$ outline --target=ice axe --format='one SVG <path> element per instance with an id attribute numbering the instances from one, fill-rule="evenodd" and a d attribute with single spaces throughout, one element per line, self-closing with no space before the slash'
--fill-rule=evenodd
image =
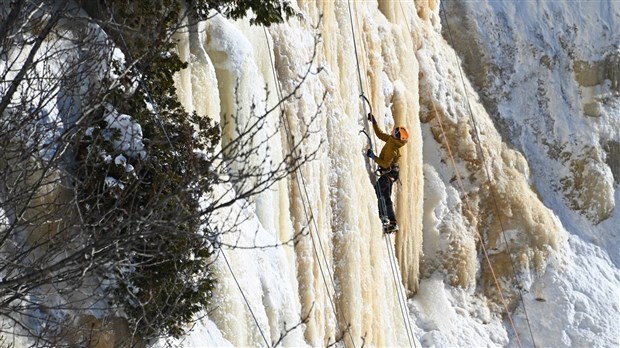
<path id="1" fill-rule="evenodd" d="M 370 115 L 374 114 L 373 113 L 372 109 L 372 105 L 371 104 L 367 98 L 364 94 L 360 95 L 360 96 L 363 100 L 368 106 L 370 111 L 368 115 L 368 120 L 370 120 Z"/>

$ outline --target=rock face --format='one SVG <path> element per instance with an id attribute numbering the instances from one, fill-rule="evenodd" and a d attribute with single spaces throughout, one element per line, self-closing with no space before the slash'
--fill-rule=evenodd
<path id="1" fill-rule="evenodd" d="M 620 121 L 612 119 L 618 88 L 620 55 L 611 51 L 599 56 L 578 51 L 570 44 L 581 32 L 564 21 L 551 50 L 544 39 L 535 42 L 510 28 L 520 27 L 512 1 L 494 5 L 504 12 L 487 9 L 479 16 L 474 4 L 446 2 L 446 17 L 435 0 L 408 2 L 331 1 L 299 2 L 300 16 L 266 29 L 217 16 L 176 34 L 178 53 L 190 65 L 176 77 L 179 97 L 186 109 L 217 120 L 222 124 L 222 148 L 237 138 L 235 125 L 252 120 L 248 110 L 267 114 L 284 94 L 292 97 L 272 112 L 268 122 L 257 133 L 258 152 L 230 166 L 270 165 L 293 151 L 303 154 L 317 153 L 315 159 L 244 206 L 233 206 L 214 223 L 227 223 L 228 216 L 242 216 L 240 228 L 223 237 L 223 243 L 239 247 L 225 252 L 231 268 L 219 257 L 212 264 L 219 283 L 213 291 L 214 310 L 205 319 L 221 341 L 236 346 L 258 345 L 284 337 L 284 345 L 328 346 L 340 339 L 347 346 L 409 346 L 406 297 L 415 299 L 422 280 L 434 277 L 436 288 L 458 288 L 485 304 L 484 322 L 502 323 L 501 316 L 518 306 L 520 290 L 533 287 L 554 259 L 564 252 L 566 238 L 560 218 L 548 207 L 560 201 L 576 216 L 569 221 L 597 225 L 612 216 L 615 207 L 614 194 L 619 179 Z M 371 179 L 374 165 L 363 155 L 370 144 L 359 130 L 371 130 L 366 118 L 370 111 L 359 95 L 367 97 L 380 126 L 387 131 L 398 125 L 408 126 L 411 137 L 401 153 L 400 178 L 393 191 L 400 230 L 395 237 L 383 236 Z M 121 317 L 106 321 L 86 314 L 75 322 L 93 327 L 99 334 L 91 346 L 121 346 L 127 330 Z M 526 6 L 529 15 L 558 16 L 550 2 L 537 9 Z M 61 197 L 61 189 L 50 184 L 40 198 Z M 291 142 L 309 129 L 311 135 L 299 147 L 291 148 Z M 488 20 L 497 31 L 477 31 L 479 21 Z M 35 236 L 48 236 L 53 228 L 43 223 Z M 84 341 L 83 333 L 67 332 L 68 341 Z M 383 142 L 372 137 L 374 151 L 378 153 Z"/>
<path id="2" fill-rule="evenodd" d="M 114 317 L 103 319 L 97 318 L 92 315 L 84 315 L 75 319 L 75 324 L 67 326 L 66 330 L 60 334 L 69 346 L 80 346 L 96 348 L 128 347 L 145 348 L 146 346 L 145 342 L 137 341 L 134 334 L 130 331 L 127 323 L 124 318 Z"/>
<path id="3" fill-rule="evenodd" d="M 256 100 L 265 100 L 263 108 L 276 104 L 276 93 L 262 94 L 263 86 L 275 91 L 280 86 L 284 95 L 297 89 L 298 97 L 284 104 L 282 120 L 290 129 L 286 132 L 275 124 L 264 131 L 283 134 L 269 144 L 276 156 L 286 153 L 289 136 L 298 137 L 307 126 L 317 130 L 300 151 L 310 153 L 320 144 L 318 158 L 302 168 L 286 184 L 256 198 L 256 218 L 265 228 L 264 232 L 281 238 L 309 230 L 308 237 L 283 250 L 293 284 L 289 293 L 281 294 L 310 316 L 302 337 L 313 345 L 324 345 L 348 327 L 352 335 L 344 334 L 346 344 L 363 342 L 378 346 L 407 344 L 393 276 L 398 275 L 409 297 L 416 295 L 420 279 L 437 271 L 444 274 L 447 285 L 480 290 L 497 305 L 501 295 L 516 301 L 516 288 L 528 287 L 547 267 L 549 256 L 562 248 L 561 223 L 543 203 L 533 186 L 526 157 L 505 142 L 467 79 L 461 77 L 459 61 L 450 45 L 442 38 L 438 4 L 434 1 L 410 3 L 382 2 L 377 7 L 365 2 L 352 4 L 350 12 L 346 2 L 324 2 L 300 4 L 301 19 L 264 30 L 239 22 L 233 23 L 219 19 L 206 23 L 199 39 L 193 39 L 191 32 L 179 40 L 184 52 L 207 52 L 189 66 L 200 73 L 190 84 L 182 75 L 177 83 L 187 109 L 199 109 L 191 101 L 206 93 L 212 105 L 219 105 L 217 117 L 224 122 L 234 111 L 246 109 Z M 358 96 L 363 93 L 369 100 L 380 126 L 389 131 L 394 125 L 408 125 L 412 137 L 402 152 L 400 181 L 394 191 L 400 230 L 393 243 L 398 268 L 394 268 L 389 247 L 393 241 L 384 239 L 377 215 L 377 204 L 363 154 L 368 145 L 359 130 L 370 125 L 366 122 L 367 106 Z M 212 319 L 232 345 L 246 345 L 260 338 L 250 319 L 240 323 L 237 319 L 244 309 L 233 286 L 223 285 L 214 294 L 230 312 L 215 313 Z M 277 335 L 282 320 L 288 320 L 281 310 L 265 304 L 257 309 L 260 323 Z M 256 273 L 251 266 L 233 262 L 235 268 L 265 282 L 265 274 Z M 265 289 L 255 287 L 251 294 L 269 296 Z M 298 88 L 299 79 L 309 68 L 312 72 Z M 242 261 L 242 251 L 234 250 L 230 252 Z M 374 138 L 375 153 L 383 143 Z M 224 143 L 235 137 L 225 132 Z"/>
<path id="4" fill-rule="evenodd" d="M 591 87 L 608 85 L 611 90 L 615 92 L 620 92 L 620 52 L 616 51 L 607 52 L 603 54 L 604 58 L 603 60 L 590 61 L 576 60 L 573 65 L 576 82 L 583 87 Z"/>
<path id="5" fill-rule="evenodd" d="M 445 167 L 443 182 L 456 191 L 456 202 L 438 204 L 430 204 L 430 199 L 425 197 L 425 215 L 445 204 L 460 212 L 464 222 L 453 217 L 433 224 L 438 226 L 439 237 L 445 247 L 428 248 L 426 242 L 436 239 L 430 235 L 435 227 L 425 224 L 425 259 L 430 261 L 428 266 L 432 268 L 438 265 L 448 273 L 451 284 L 466 287 L 476 286 L 480 280 L 486 293 L 500 303 L 496 279 L 518 286 L 527 286 L 531 279 L 541 275 L 546 267 L 551 250 L 559 250 L 563 240 L 561 224 L 551 211 L 542 203 L 530 184 L 530 170 L 526 160 L 519 152 L 509 148 L 502 140 L 492 121 L 480 103 L 467 97 L 477 95 L 466 81 L 455 81 L 435 72 L 442 66 L 458 67 L 449 64 L 455 59 L 448 54 L 441 57 L 424 57 L 427 51 L 421 51 L 418 55 L 422 64 L 421 92 L 423 104 L 421 116 L 422 121 L 429 126 L 430 140 L 424 143 L 430 147 L 438 146 L 438 151 L 443 152 L 442 165 L 425 169 L 431 177 L 436 177 L 438 168 Z M 510 299 L 515 300 L 517 293 L 502 289 Z M 451 106 L 447 99 L 466 104 L 462 107 Z M 430 196 L 436 196 L 434 185 L 427 184 Z M 451 194 L 448 188 L 444 186 L 442 195 Z M 477 270 L 483 271 L 481 279 L 476 278 Z M 476 257 L 477 251 L 482 251 L 482 260 Z M 433 90 L 446 91 L 446 93 L 438 93 Z M 519 275 L 515 280 L 513 271 Z"/>
<path id="6" fill-rule="evenodd" d="M 310 152 L 321 144 L 318 157 L 276 189 L 256 199 L 254 219 L 265 229 L 260 232 L 281 238 L 309 231 L 294 247 L 284 246 L 278 267 L 290 282 L 290 290 L 269 288 L 270 273 L 239 260 L 232 265 L 239 272 L 245 272 L 260 326 L 269 328 L 270 338 L 277 337 L 283 324 L 295 319 L 271 298 L 274 292 L 309 318 L 302 333 L 290 339 L 292 344 L 330 345 L 339 334 L 347 345 L 408 345 L 398 288 L 393 287 L 395 273 L 418 309 L 430 309 L 448 301 L 440 296 L 444 288 L 463 290 L 485 306 L 480 316 L 485 325 L 493 322 L 520 305 L 522 292 L 545 293 L 541 277 L 549 282 L 568 248 L 563 223 L 593 231 L 613 216 L 615 187 L 620 176 L 618 153 L 619 108 L 615 45 L 619 38 L 607 29 L 618 25 L 603 3 L 582 2 L 569 9 L 558 2 L 463 2 L 443 2 L 441 9 L 436 1 L 394 2 L 322 2 L 298 4 L 302 17 L 263 32 L 242 22 L 214 21 L 204 27 L 201 40 L 181 39 L 190 52 L 206 52 L 189 67 L 202 73 L 190 84 L 180 78 L 179 89 L 190 110 L 203 94 L 222 121 L 233 111 L 249 107 L 252 98 L 235 98 L 232 94 L 238 85 L 244 92 L 281 87 L 285 94 L 295 90 L 297 98 L 283 106 L 282 121 L 289 125 L 291 134 L 274 127 L 267 130 L 282 133 L 278 141 L 269 145 L 281 155 L 287 151 L 287 138 L 299 136 L 317 114 L 316 132 L 299 151 Z M 383 129 L 406 123 L 412 136 L 401 158 L 401 179 L 394 193 L 401 230 L 393 240 L 382 238 L 364 152 L 369 145 L 358 130 L 369 127 L 364 118 L 369 110 L 358 95 L 366 95 Z M 214 295 L 226 310 L 212 316 L 212 323 L 232 345 L 247 345 L 261 338 L 224 270 L 222 286 Z M 445 324 L 442 317 L 426 321 L 417 317 L 425 344 L 441 346 L 433 337 Z M 255 99 L 274 105 L 274 92 L 266 96 L 255 91 Z M 579 28 L 594 17 L 603 29 Z M 296 91 L 297 83 L 307 69 L 313 72 Z M 396 271 L 389 252 L 393 242 L 397 262 Z M 598 36 L 602 46 L 584 44 Z M 509 345 L 508 339 L 497 338 L 492 344 Z M 240 251 L 231 251 L 240 260 L 248 260 Z M 382 143 L 373 138 L 376 153 Z"/>
<path id="7" fill-rule="evenodd" d="M 496 4 L 481 11 L 467 4 L 446 4 L 451 21 L 454 46 L 464 57 L 464 67 L 482 97 L 484 104 L 507 141 L 523 152 L 534 173 L 534 185 L 549 203 L 561 198 L 564 205 L 596 226 L 610 217 L 616 205 L 614 195 L 618 160 L 620 153 L 614 145 L 618 140 L 617 121 L 619 86 L 619 68 L 620 56 L 615 45 L 617 34 L 610 34 L 604 28 L 615 25 L 617 9 L 600 3 L 574 6 L 547 3 L 540 6 L 523 6 L 524 18 L 511 16 L 517 4 Z M 525 19 L 529 24 L 521 30 L 515 30 Z M 497 28 L 492 35 L 486 28 Z M 444 36 L 448 38 L 449 31 L 444 27 Z M 594 22 L 582 21 L 586 18 L 593 18 Z M 521 115 L 515 115 L 515 110 L 520 110 Z M 589 26 L 595 22 L 601 25 Z M 544 175 L 551 172 L 555 175 Z"/>

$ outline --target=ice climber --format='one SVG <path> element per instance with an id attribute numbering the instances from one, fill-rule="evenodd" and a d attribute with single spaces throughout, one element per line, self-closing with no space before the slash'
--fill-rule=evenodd
<path id="1" fill-rule="evenodd" d="M 367 156 L 375 161 L 379 165 L 378 173 L 379 177 L 374 186 L 378 201 L 379 213 L 383 226 L 384 233 L 392 233 L 397 232 L 399 228 L 397 223 L 391 196 L 393 183 L 399 179 L 399 170 L 400 148 L 404 146 L 407 142 L 409 135 L 407 128 L 403 126 L 395 126 L 391 135 L 383 132 L 378 125 L 374 115 L 369 112 L 368 117 L 372 122 L 375 133 L 379 139 L 386 143 L 377 157 L 370 148 L 367 151 Z"/>

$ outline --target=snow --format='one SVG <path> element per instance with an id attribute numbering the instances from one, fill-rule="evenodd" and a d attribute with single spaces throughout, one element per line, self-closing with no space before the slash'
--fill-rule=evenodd
<path id="1" fill-rule="evenodd" d="M 131 116 L 125 114 L 121 114 L 110 106 L 106 106 L 106 112 L 104 119 L 108 125 L 108 129 L 112 129 L 118 131 L 118 137 L 114 137 L 114 134 L 110 132 L 107 136 L 113 141 L 113 145 L 115 149 L 133 158 L 145 159 L 147 155 L 144 145 L 142 141 L 143 137 L 141 125 L 133 120 Z M 126 158 L 120 155 L 115 158 L 115 164 L 126 164 Z M 126 168 L 127 173 L 133 170 Z"/>
<path id="2" fill-rule="evenodd" d="M 296 326 L 301 320 L 296 284 L 288 279 L 291 265 L 288 261 L 285 251 L 287 247 L 279 243 L 272 233 L 264 228 L 251 205 L 246 201 L 238 201 L 228 209 L 218 210 L 209 219 L 208 231 L 230 231 L 223 234 L 217 234 L 217 239 L 212 241 L 216 256 L 211 270 L 219 280 L 213 293 L 213 303 L 208 312 L 198 314 L 199 320 L 192 326 L 187 335 L 178 339 L 163 339 L 155 343 L 154 347 L 223 347 L 263 345 L 265 341 L 276 342 L 283 336 L 280 345 L 300 347 L 306 346 L 303 337 L 303 325 Z M 228 187 L 215 187 L 214 196 L 204 197 L 202 204 L 208 205 L 211 199 L 217 197 L 228 200 L 232 198 L 232 189 Z"/>
<path id="3" fill-rule="evenodd" d="M 616 346 L 620 345 L 620 277 L 620 272 L 603 249 L 583 241 L 579 236 L 572 236 L 569 240 L 570 246 L 568 253 L 560 265 L 550 268 L 542 279 L 535 283 L 530 292 L 524 296 L 524 302 L 533 332 L 536 346 L 590 347 Z M 514 318 L 518 329 L 522 334 L 521 341 L 531 343 L 531 339 L 526 335 L 527 331 L 524 312 L 520 311 Z"/>
<path id="4" fill-rule="evenodd" d="M 536 273 L 526 261 L 526 277 L 510 321 L 479 283 L 482 265 L 475 228 L 463 213 L 466 199 L 452 182 L 456 171 L 467 173 L 467 165 L 458 162 L 455 169 L 429 123 L 419 124 L 418 111 L 429 112 L 418 100 L 435 101 L 447 120 L 456 123 L 470 113 L 467 96 L 471 89 L 463 84 L 451 44 L 439 37 L 443 19 L 436 8 L 417 9 L 406 3 L 408 18 L 399 17 L 400 9 L 385 2 L 356 4 L 355 12 L 365 31 L 359 31 L 360 51 L 369 50 L 369 88 L 378 100 L 372 99 L 383 127 L 406 121 L 412 132 L 412 141 L 403 160 L 410 172 L 402 174 L 406 183 L 397 194 L 403 230 L 415 231 L 415 239 L 401 233 L 394 243 L 408 290 L 420 276 L 418 291 L 407 303 L 417 347 L 483 346 L 620 347 L 620 212 L 614 208 L 604 220 L 594 223 L 583 215 L 601 210 L 597 203 L 618 203 L 620 191 L 600 149 L 602 141 L 619 140 L 620 131 L 614 81 L 607 80 L 592 88 L 577 85 L 572 69 L 576 60 L 599 61 L 618 52 L 618 23 L 620 7 L 616 1 L 485 1 L 470 2 L 458 8 L 468 16 L 485 48 L 485 56 L 502 72 L 489 82 L 508 142 L 524 156 L 511 155 L 500 146 L 489 150 L 516 172 L 527 190 L 535 188 L 531 204 L 543 202 L 555 224 L 544 231 L 557 236 L 557 250 L 549 245 L 543 271 Z M 335 301 L 341 314 L 351 319 L 351 329 L 370 346 L 401 346 L 409 344 L 399 311 L 398 290 L 393 286 L 389 263 L 376 215 L 376 203 L 361 155 L 365 140 L 358 135 L 361 114 L 349 24 L 343 1 L 302 5 L 308 22 L 317 11 L 325 14 L 320 29 L 299 21 L 272 28 L 265 39 L 261 30 L 217 16 L 204 25 L 198 37 L 182 37 L 195 74 L 178 80 L 183 105 L 219 120 L 255 105 L 259 112 L 274 104 L 276 94 L 266 95 L 264 88 L 275 91 L 266 42 L 273 43 L 278 78 L 290 84 L 305 67 L 315 30 L 323 31 L 324 45 L 318 59 L 324 72 L 310 77 L 293 104 L 286 106 L 282 117 L 292 121 L 296 132 L 314 114 L 319 96 L 328 91 L 319 125 L 322 133 L 310 138 L 303 151 L 325 141 L 317 160 L 306 165 L 300 173 L 307 181 L 284 181 L 251 201 L 243 201 L 214 215 L 209 227 L 220 232 L 239 222 L 239 227 L 217 239 L 218 256 L 212 267 L 219 281 L 213 295 L 213 309 L 202 315 L 184 338 L 158 341 L 154 346 L 209 347 L 257 346 L 286 334 L 282 346 L 321 346 L 332 342 L 339 332 L 331 301 Z M 106 160 L 134 171 L 127 159 L 147 158 L 140 123 L 108 106 L 104 119 L 119 135 L 113 140 L 118 154 L 102 154 Z M 584 173 L 592 173 L 596 199 L 574 198 L 578 206 L 593 204 L 582 211 L 573 210 L 557 188 L 558 178 L 574 178 L 570 166 L 550 156 L 546 143 L 559 142 L 566 153 L 584 159 Z M 61 103 L 44 103 L 39 128 L 42 159 L 54 155 L 47 147 L 62 131 L 66 117 Z M 284 133 L 246 162 L 276 161 L 287 148 Z M 471 95 L 477 118 L 484 119 L 477 135 L 491 143 L 497 133 L 478 99 Z M 316 236 L 326 247 L 320 260 L 308 236 L 294 246 L 280 244 L 299 232 Z M 465 127 L 454 132 L 460 151 L 475 155 L 478 149 L 464 140 L 471 130 Z M 599 118 L 583 117 L 582 103 L 601 100 Z M 527 237 L 517 228 L 505 230 L 511 243 L 527 243 Z M 388 15 L 410 23 L 419 37 L 410 39 L 408 30 L 387 20 Z M 270 119 L 257 141 L 278 129 L 280 119 Z M 106 186 L 123 188 L 122 183 L 107 176 Z M 228 195 L 233 188 L 217 187 L 216 194 Z M 125 61 L 119 50 L 110 53 L 115 61 Z M 429 10 L 429 23 L 415 16 Z M 289 332 L 307 314 L 310 321 Z M 489 252 L 494 256 L 507 249 L 502 245 Z M 103 41 L 107 37 L 95 27 L 93 33 Z M 475 177 L 465 183 L 465 190 L 474 187 Z M 242 100 L 235 99 L 234 91 L 241 91 Z M 552 69 L 543 68 L 546 56 Z M 234 138 L 233 130 L 223 134 Z"/>
<path id="5" fill-rule="evenodd" d="M 105 178 L 105 185 L 108 187 L 112 188 L 117 187 L 122 190 L 125 188 L 124 184 L 118 180 L 112 177 L 109 177 L 109 176 Z"/>
<path id="6" fill-rule="evenodd" d="M 410 303 L 411 314 L 416 319 L 417 333 L 422 347 L 465 347 L 484 346 L 493 347 L 506 346 L 508 342 L 508 337 L 500 321 L 490 313 L 483 300 L 461 289 L 448 287 L 444 283 L 442 278 L 436 275 L 422 281 L 420 287 L 420 291 Z"/>
<path id="7" fill-rule="evenodd" d="M 461 212 L 465 203 L 455 185 L 448 184 L 456 171 L 468 172 L 464 164 L 455 169 L 438 146 L 431 146 L 436 140 L 427 125 L 422 125 L 424 167 L 423 252 L 430 273 L 422 274 L 417 294 L 407 302 L 418 345 L 424 347 L 479 346 L 555 346 L 615 346 L 620 344 L 619 309 L 620 292 L 619 257 L 608 252 L 620 246 L 618 229 L 620 213 L 614 212 L 610 218 L 597 226 L 586 222 L 547 189 L 540 191 L 554 222 L 561 221 L 557 239 L 560 251 L 549 250 L 549 258 L 540 274 L 528 273 L 522 281 L 523 306 L 518 301 L 511 317 L 514 323 L 499 314 L 500 304 L 492 302 L 480 292 L 476 282 L 480 272 L 475 235 L 468 232 L 472 227 Z M 492 85 L 503 95 L 511 96 L 498 106 L 501 115 L 515 124 L 513 144 L 520 144 L 525 157 L 502 152 L 503 160 L 520 175 L 527 185 L 545 183 L 541 168 L 550 161 L 532 143 L 542 134 L 531 131 L 531 123 L 542 125 L 543 136 L 568 141 L 578 133 L 589 145 L 596 142 L 593 130 L 605 137 L 613 137 L 615 126 L 601 122 L 595 124 L 569 117 L 579 103 L 579 91 L 568 92 L 552 86 L 544 93 L 564 98 L 551 100 L 548 106 L 557 117 L 548 128 L 529 101 L 536 99 L 536 87 L 523 82 L 537 81 L 537 74 L 553 81 L 568 81 L 571 74 L 538 72 L 542 55 L 558 54 L 563 45 L 556 37 L 575 25 L 583 33 L 593 19 L 613 27 L 614 16 L 606 12 L 608 2 L 601 1 L 586 7 L 586 3 L 524 2 L 518 11 L 513 2 L 476 2 L 470 15 L 478 19 L 476 26 L 492 40 L 498 30 L 513 41 L 535 44 L 531 51 L 512 49 L 505 44 L 488 53 L 505 64 L 512 74 L 509 81 L 494 80 Z M 350 143 L 356 143 L 347 115 L 359 112 L 336 101 L 327 101 L 332 115 L 327 118 L 327 135 L 332 175 L 327 183 L 318 177 L 322 166 L 306 169 L 312 178 L 307 185 L 313 203 L 327 198 L 335 202 L 326 212 L 333 220 L 324 227 L 334 229 L 336 245 L 335 271 L 344 270 L 346 277 L 339 278 L 338 291 L 353 297 L 356 288 L 378 286 L 375 278 L 371 285 L 361 279 L 363 272 L 352 264 L 374 257 L 369 254 L 360 258 L 357 249 L 350 247 L 364 238 L 358 233 L 350 237 L 346 231 L 357 230 L 353 221 L 359 215 L 346 209 L 352 205 L 372 211 L 374 203 L 356 197 L 351 173 L 356 172 L 357 158 L 351 158 L 340 147 L 344 137 L 350 154 Z M 276 247 L 275 253 L 237 252 L 234 258 L 244 293 L 262 293 L 263 298 L 249 301 L 259 315 L 259 327 L 274 325 L 267 318 L 289 298 L 299 314 L 299 304 L 295 290 L 281 288 L 286 279 L 270 273 L 291 263 Z M 422 74 L 438 74 L 420 94 L 432 91 L 446 117 L 455 122 L 469 112 L 465 89 L 461 84 L 459 68 L 454 63 L 454 54 L 446 42 L 427 34 L 417 56 Z M 250 64 L 249 75 L 255 80 L 255 69 L 247 60 L 263 60 L 258 39 L 247 41 L 242 36 L 254 37 L 243 23 L 230 23 L 218 17 L 207 34 L 210 45 L 209 51 L 215 66 L 244 81 L 240 71 Z M 222 271 L 224 283 L 216 297 L 230 308 L 222 318 L 203 320 L 184 342 L 188 346 L 201 346 L 200 336 L 215 346 L 229 344 L 221 337 L 230 337 L 232 326 L 245 338 L 232 344 L 262 344 L 251 323 L 242 324 L 233 318 L 245 313 L 239 292 Z M 235 242 L 271 240 L 279 234 L 273 211 L 279 211 L 275 194 L 258 198 L 248 213 L 249 221 L 239 232 Z M 390 74 L 380 71 L 376 90 L 386 103 L 379 104 L 383 126 L 389 127 L 399 119 L 395 95 L 416 83 L 397 81 Z M 591 44 L 597 35 L 608 36 L 608 32 L 597 26 L 589 36 L 570 36 L 584 59 L 600 59 L 604 51 Z M 324 65 L 328 77 L 321 78 L 326 86 L 348 92 L 356 90 L 355 80 L 331 82 L 330 77 L 347 76 L 350 62 L 344 60 L 337 66 Z M 298 276 L 302 305 L 308 290 L 321 290 L 305 272 L 316 266 L 311 253 L 297 258 Z M 370 300 L 356 302 L 358 312 L 381 318 L 389 311 L 397 311 L 395 300 L 378 307 Z M 296 47 L 304 47 L 304 36 L 294 43 L 274 29 L 274 44 L 287 48 L 284 63 L 301 59 L 293 53 Z M 356 8 L 370 29 L 387 23 L 382 15 L 368 16 L 365 8 Z M 602 163 L 589 163 L 585 166 L 602 175 L 604 185 L 613 185 L 609 169 Z M 511 243 L 527 242 L 518 228 L 505 230 Z M 346 52 L 350 43 L 340 44 L 334 37 L 326 37 L 326 46 Z M 493 138 L 490 121 L 477 131 L 482 139 Z M 430 12 L 431 29 L 439 31 L 442 25 L 438 13 Z M 446 256 L 457 257 L 459 270 L 444 268 Z M 294 117 L 304 118 L 307 99 L 303 99 Z M 566 168 L 553 163 L 552 170 L 560 176 L 570 174 Z M 334 30 L 334 16 L 329 14 L 321 25 Z M 291 198 L 291 211 L 303 199 L 297 191 Z M 460 144 L 462 151 L 476 154 L 476 147 Z M 310 323 L 306 329 L 311 336 L 321 331 Z M 540 28 L 540 15 L 554 17 Z M 503 244 L 490 252 L 493 256 L 507 249 Z M 610 94 L 609 86 L 589 93 Z M 329 11 L 343 11 L 336 5 L 324 4 Z M 338 247 L 338 238 L 346 238 L 348 247 Z M 374 32 L 375 40 L 390 41 L 385 30 L 379 40 Z M 299 215 L 293 215 L 293 226 L 300 224 Z M 604 199 L 618 199 L 617 190 Z M 384 337 L 372 337 L 373 342 L 383 342 Z M 485 12 L 503 14 L 495 18 Z M 379 253 L 373 261 L 387 257 Z M 397 64 L 386 58 L 383 64 Z M 466 190 L 474 184 L 465 181 Z M 316 187 L 329 184 L 329 190 Z M 255 307 L 261 300 L 265 308 Z M 253 210 L 262 218 L 255 220 Z M 322 344 L 305 337 L 314 345 Z M 422 25 L 413 19 L 411 25 Z M 321 300 L 315 292 L 313 300 Z"/>
<path id="8" fill-rule="evenodd" d="M 572 69 L 576 60 L 600 61 L 608 54 L 617 51 L 618 33 L 608 29 L 618 26 L 620 7 L 615 1 L 539 2 L 509 2 L 490 1 L 464 4 L 465 14 L 459 17 L 470 20 L 470 26 L 484 46 L 491 62 L 502 68 L 492 83 L 503 93 L 497 93 L 499 115 L 512 131 L 509 135 L 511 143 L 523 151 L 532 170 L 533 182 L 546 203 L 559 217 L 569 238 L 561 256 L 549 264 L 542 278 L 533 282 L 532 287 L 524 295 L 525 308 L 536 346 L 620 346 L 620 332 L 618 325 L 620 298 L 620 284 L 618 275 L 620 238 L 618 226 L 620 217 L 616 208 L 609 217 L 599 224 L 588 221 L 583 215 L 569 208 L 564 200 L 555 189 L 554 180 L 572 177 L 573 173 L 565 162 L 557 163 L 541 143 L 564 143 L 566 153 L 579 154 L 584 147 L 598 147 L 607 139 L 617 139 L 618 122 L 611 115 L 617 115 L 618 107 L 614 103 L 600 104 L 602 116 L 596 120 L 584 116 L 581 107 L 583 100 L 614 98 L 607 79 L 599 88 L 584 89 L 575 82 Z M 589 153 L 590 159 L 584 166 L 584 172 L 597 173 L 593 190 L 602 186 L 611 189 L 601 190 L 589 211 L 599 209 L 599 202 L 618 202 L 619 194 L 608 166 L 604 163 L 598 162 Z M 514 316 L 521 342 L 526 346 L 533 345 L 523 307 L 519 307 Z M 541 63 L 541 57 L 553 57 L 550 70 Z M 547 103 L 539 104 L 536 92 L 542 89 Z M 579 205 L 587 204 L 581 196 L 577 201 Z M 516 343 L 513 331 L 510 336 L 512 344 Z M 590 188 L 585 186 L 580 189 L 587 192 Z"/>
<path id="9" fill-rule="evenodd" d="M 192 326 L 187 335 L 179 339 L 172 339 L 160 340 L 152 346 L 156 348 L 162 347 L 235 347 L 231 343 L 222 336 L 222 334 L 214 323 L 206 317 L 205 317 Z"/>

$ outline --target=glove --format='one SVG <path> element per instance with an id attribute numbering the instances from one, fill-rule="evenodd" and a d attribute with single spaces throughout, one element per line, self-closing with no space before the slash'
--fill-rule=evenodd
<path id="1" fill-rule="evenodd" d="M 376 124 L 377 123 L 375 118 L 373 114 L 372 116 L 372 113 L 368 113 L 368 119 L 370 122 L 371 120 L 373 124 Z"/>
<path id="2" fill-rule="evenodd" d="M 369 148 L 366 153 L 367 157 L 372 158 L 370 159 L 375 159 L 376 157 L 377 156 L 373 153 L 372 149 Z"/>

